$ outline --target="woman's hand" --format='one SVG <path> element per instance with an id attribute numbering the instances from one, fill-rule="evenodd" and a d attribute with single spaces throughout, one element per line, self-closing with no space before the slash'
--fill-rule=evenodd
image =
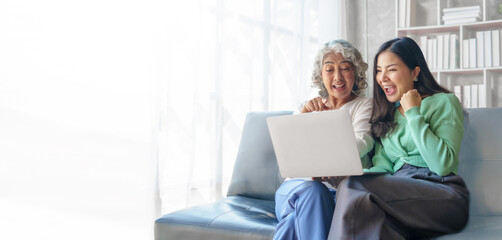
<path id="1" fill-rule="evenodd" d="M 326 182 L 328 183 L 335 188 L 338 188 L 338 185 L 348 176 L 337 176 L 333 177 L 313 177 L 312 180 L 322 182 Z"/>
<path id="2" fill-rule="evenodd" d="M 301 111 L 301 113 L 306 113 L 310 112 L 319 111 L 332 110 L 332 107 L 331 107 L 326 104 L 327 102 L 326 100 L 320 97 L 316 97 L 306 102 Z"/>
<path id="3" fill-rule="evenodd" d="M 416 106 L 420 106 L 421 104 L 422 98 L 421 96 L 416 89 L 412 89 L 405 93 L 402 97 L 400 103 L 403 108 L 404 113 L 405 112 L 411 108 Z"/>

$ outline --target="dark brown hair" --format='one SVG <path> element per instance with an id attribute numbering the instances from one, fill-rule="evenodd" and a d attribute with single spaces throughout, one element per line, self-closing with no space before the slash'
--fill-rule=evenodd
<path id="1" fill-rule="evenodd" d="M 372 115 L 370 121 L 372 129 L 372 134 L 374 138 L 379 138 L 391 132 L 395 128 L 394 117 L 395 108 L 393 103 L 388 101 L 384 92 L 377 82 L 376 78 L 377 62 L 379 55 L 385 51 L 389 51 L 397 55 L 407 66 L 411 70 L 418 66 L 421 69 L 417 78 L 419 80 L 414 82 L 414 87 L 422 97 L 431 95 L 442 92 L 449 93 L 449 91 L 438 84 L 430 71 L 420 48 L 413 39 L 407 37 L 403 37 L 390 40 L 381 45 L 374 59 L 373 72 L 373 106 Z"/>

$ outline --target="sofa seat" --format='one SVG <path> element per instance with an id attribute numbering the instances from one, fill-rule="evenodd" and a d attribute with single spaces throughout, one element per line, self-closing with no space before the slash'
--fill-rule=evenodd
<path id="1" fill-rule="evenodd" d="M 156 221 L 155 228 L 155 236 L 163 236 L 163 239 L 264 239 L 272 239 L 277 222 L 274 210 L 274 201 L 256 199 L 240 196 L 229 196 L 217 202 L 185 209 L 163 216 Z"/>
<path id="2" fill-rule="evenodd" d="M 436 239 L 440 240 L 461 240 L 484 239 L 490 239 L 497 240 L 502 239 L 502 216 L 469 216 L 469 222 L 467 225 L 460 233 L 447 235 L 446 235 Z"/>

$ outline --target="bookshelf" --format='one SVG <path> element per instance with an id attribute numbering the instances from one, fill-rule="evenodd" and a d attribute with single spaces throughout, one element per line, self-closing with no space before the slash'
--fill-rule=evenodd
<path id="1" fill-rule="evenodd" d="M 502 16 L 499 12 L 499 6 L 502 2 L 497 0 L 395 0 L 396 8 L 396 35 L 400 37 L 407 36 L 415 40 L 420 46 L 431 70 L 436 79 L 440 84 L 456 94 L 466 108 L 502 107 Z"/>

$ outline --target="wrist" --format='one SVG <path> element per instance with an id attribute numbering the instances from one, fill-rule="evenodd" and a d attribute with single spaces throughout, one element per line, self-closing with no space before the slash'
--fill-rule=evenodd
<path id="1" fill-rule="evenodd" d="M 407 118 L 410 117 L 417 115 L 421 114 L 420 113 L 420 107 L 418 106 L 413 106 L 408 109 L 404 111 L 404 113 Z"/>

